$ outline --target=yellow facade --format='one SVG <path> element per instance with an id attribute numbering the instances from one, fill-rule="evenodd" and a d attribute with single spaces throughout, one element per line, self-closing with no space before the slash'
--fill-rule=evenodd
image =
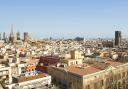
<path id="1" fill-rule="evenodd" d="M 61 62 L 67 64 L 69 66 L 73 65 L 82 64 L 83 63 L 83 59 L 64 59 L 62 60 L 61 61 Z"/>
<path id="2" fill-rule="evenodd" d="M 99 71 L 100 72 L 97 72 L 83 76 L 80 76 L 69 72 L 63 69 L 62 69 L 55 67 L 50 67 L 48 68 L 48 72 L 52 77 L 53 81 L 55 81 L 60 84 L 66 85 L 68 88 L 69 89 L 127 89 L 128 83 L 128 63 L 124 64 L 114 67 L 112 66 L 109 66 L 107 69 Z M 74 88 L 71 88 L 72 87 Z"/>
<path id="3" fill-rule="evenodd" d="M 85 57 L 81 54 L 83 53 L 75 50 L 71 50 L 73 51 L 70 51 L 71 57 L 71 59 L 83 59 Z"/>

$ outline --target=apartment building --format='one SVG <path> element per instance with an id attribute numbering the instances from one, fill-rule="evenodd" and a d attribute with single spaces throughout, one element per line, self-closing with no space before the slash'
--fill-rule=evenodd
<path id="1" fill-rule="evenodd" d="M 39 89 L 44 86 L 46 85 L 50 85 L 51 83 L 51 76 L 43 73 L 39 74 L 38 74 L 31 76 L 23 76 L 13 77 L 13 83 L 8 85 L 5 85 L 5 88 L 10 89 L 34 89 L 32 88 L 36 89 L 34 88 L 39 88 Z"/>
<path id="2" fill-rule="evenodd" d="M 3 64 L 0 64 L 0 82 L 2 82 L 6 84 L 11 84 L 12 82 L 11 69 L 12 68 L 8 66 Z"/>

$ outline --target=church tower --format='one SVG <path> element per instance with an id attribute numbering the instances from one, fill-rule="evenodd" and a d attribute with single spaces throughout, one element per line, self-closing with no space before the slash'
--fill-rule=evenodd
<path id="1" fill-rule="evenodd" d="M 17 40 L 20 40 L 20 32 L 18 30 L 17 35 Z"/>
<path id="2" fill-rule="evenodd" d="M 11 30 L 9 38 L 9 42 L 13 43 L 14 41 L 14 36 L 13 27 L 13 23 L 11 26 Z"/>

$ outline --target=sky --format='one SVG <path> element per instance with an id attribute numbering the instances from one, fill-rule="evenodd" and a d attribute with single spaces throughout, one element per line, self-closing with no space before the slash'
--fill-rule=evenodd
<path id="1" fill-rule="evenodd" d="M 9 33 L 11 29 L 11 25 L 12 23 L 14 27 L 14 31 L 20 31 L 21 33 L 26 32 L 28 32 L 33 35 L 44 38 L 49 37 L 62 38 L 60 37 L 71 38 L 78 36 L 88 38 L 113 38 L 114 36 L 114 30 L 118 30 L 122 31 L 122 35 L 124 38 L 128 38 L 128 0 L 0 0 L 0 32 L 5 32 Z"/>

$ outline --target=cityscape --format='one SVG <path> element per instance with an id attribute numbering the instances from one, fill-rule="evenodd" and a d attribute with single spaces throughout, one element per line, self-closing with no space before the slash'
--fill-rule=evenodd
<path id="1" fill-rule="evenodd" d="M 0 0 L 0 89 L 128 89 L 128 0 Z"/>
<path id="2" fill-rule="evenodd" d="M 13 32 L 13 26 L 12 24 L 10 33 L 7 37 L 6 32 L 2 32 L 4 33 L 0 35 L 0 89 L 128 89 L 128 50 L 127 52 L 128 46 L 128 40 L 122 39 L 122 32 L 120 31 L 115 31 L 115 38 L 110 40 L 106 39 L 96 39 L 88 40 L 84 38 L 78 37 L 77 37 L 73 39 L 54 39 L 51 37 L 48 39 L 44 39 L 40 40 L 36 39 L 36 40 L 31 37 L 30 36 L 28 32 L 24 32 L 23 37 L 22 39 L 21 37 L 21 33 L 19 32 Z"/>

